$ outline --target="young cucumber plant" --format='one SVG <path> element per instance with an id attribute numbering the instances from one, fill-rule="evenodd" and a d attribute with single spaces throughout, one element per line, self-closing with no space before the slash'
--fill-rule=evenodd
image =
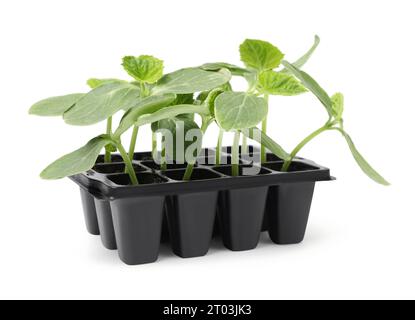
<path id="1" fill-rule="evenodd" d="M 240 56 L 246 67 L 244 68 L 226 63 L 209 63 L 200 67 L 182 69 L 163 75 L 163 61 L 148 55 L 123 57 L 124 70 L 135 79 L 131 82 L 117 79 L 89 79 L 88 84 L 92 90 L 87 93 L 78 93 L 42 100 L 31 107 L 28 113 L 43 116 L 62 116 L 67 124 L 79 126 L 92 125 L 106 120 L 106 133 L 93 138 L 83 147 L 58 159 L 41 172 L 41 177 L 47 179 L 57 179 L 85 172 L 93 167 L 102 149 L 105 148 L 105 162 L 111 162 L 111 153 L 118 150 L 125 164 L 125 170 L 128 174 L 133 185 L 140 183 L 132 164 L 139 128 L 145 125 L 150 125 L 153 132 L 153 155 L 157 150 L 156 132 L 166 130 L 173 134 L 173 141 L 168 141 L 163 137 L 161 152 L 161 170 L 167 169 L 167 159 L 180 162 L 188 161 L 183 180 L 191 179 L 196 160 L 201 147 L 203 136 L 211 123 L 216 122 L 220 129 L 215 160 L 219 165 L 223 132 L 234 132 L 234 141 L 232 147 L 232 174 L 236 176 L 239 172 L 239 149 L 241 134 L 243 138 L 242 151 L 246 152 L 247 138 L 252 139 L 261 144 L 261 161 L 265 162 L 267 149 L 284 161 L 283 171 L 288 171 L 293 160 L 303 147 L 318 135 L 326 131 L 338 131 L 345 138 L 356 161 L 363 171 L 376 182 L 387 185 L 387 181 L 373 169 L 358 151 L 343 125 L 343 95 L 339 93 L 330 98 L 311 76 L 300 70 L 315 50 L 319 43 L 317 35 L 313 46 L 302 57 L 292 64 L 283 60 L 284 56 L 279 49 L 268 42 L 257 40 L 246 40 L 240 47 Z M 294 96 L 308 91 L 312 92 L 321 102 L 327 110 L 329 118 L 326 124 L 308 136 L 289 154 L 278 144 L 267 135 L 268 99 L 270 95 Z M 232 76 L 242 76 L 248 81 L 248 89 L 244 92 L 233 92 L 230 82 Z M 181 140 L 176 138 L 185 136 L 192 130 L 196 132 L 196 141 L 181 141 L 181 148 L 176 144 Z M 122 145 L 122 136 L 131 129 L 132 133 L 128 150 Z M 124 112 L 118 127 L 113 130 L 113 116 L 120 111 Z M 195 113 L 199 115 L 202 120 L 200 128 L 194 120 Z M 262 131 L 255 127 L 262 122 Z M 200 94 L 194 99 L 195 92 Z M 282 65 L 282 69 L 276 70 Z"/>
<path id="2" fill-rule="evenodd" d="M 331 98 L 329 96 L 313 78 L 305 72 L 300 70 L 294 65 L 284 61 L 282 63 L 286 69 L 298 78 L 306 88 L 314 94 L 324 106 L 328 114 L 328 119 L 325 124 L 302 140 L 294 149 L 291 153 L 289 159 L 285 161 L 282 170 L 284 171 L 288 171 L 293 160 L 303 147 L 320 134 L 327 131 L 338 131 L 345 139 L 355 160 L 364 173 L 370 178 L 376 182 L 383 185 L 389 185 L 389 182 L 384 179 L 365 159 L 357 149 L 349 134 L 345 131 L 343 118 L 344 102 L 343 94 L 339 93 L 334 94 Z"/>
<path id="3" fill-rule="evenodd" d="M 42 116 L 63 116 L 64 121 L 68 124 L 82 126 L 95 124 L 102 121 L 107 121 L 107 128 L 106 133 L 93 138 L 83 147 L 58 159 L 41 172 L 41 177 L 45 179 L 57 179 L 81 173 L 93 167 L 101 150 L 106 147 L 106 160 L 110 161 L 109 152 L 118 150 L 123 159 L 132 184 L 138 184 L 138 180 L 131 162 L 137 137 L 138 128 L 143 125 L 174 118 L 183 114 L 198 113 L 205 117 L 209 110 L 199 105 L 184 103 L 182 97 L 196 92 L 209 91 L 230 81 L 231 75 L 225 68 L 214 72 L 196 68 L 182 69 L 162 76 L 162 61 L 149 56 L 141 56 L 136 58 L 132 57 L 123 58 L 123 65 L 126 71 L 134 77 L 135 81 L 131 82 L 115 79 L 109 79 L 103 80 L 93 79 L 88 82 L 92 89 L 88 94 L 74 94 L 46 99 L 39 102 L 30 108 L 29 113 Z M 133 126 L 133 133 L 128 153 L 121 143 L 121 136 Z M 118 127 L 113 133 L 111 128 L 112 116 L 120 110 L 124 110 L 124 114 Z"/>
<path id="4" fill-rule="evenodd" d="M 247 68 L 241 67 L 227 63 L 208 63 L 201 67 L 211 71 L 221 68 L 228 68 L 234 76 L 243 76 L 247 81 L 249 86 L 246 93 L 223 93 L 215 103 L 215 112 L 216 120 L 221 129 L 218 140 L 216 161 L 219 165 L 219 154 L 222 143 L 223 131 L 236 130 L 232 151 L 233 175 L 238 175 L 238 155 L 240 135 L 238 131 L 249 125 L 242 120 L 244 116 L 251 119 L 252 123 L 262 121 L 262 142 L 270 137 L 266 137 L 268 101 L 269 95 L 294 96 L 310 91 L 320 100 L 327 110 L 329 118 L 327 122 L 321 127 L 302 140 L 288 156 L 282 148 L 271 151 L 284 160 L 283 171 L 288 171 L 294 158 L 306 144 L 323 132 L 333 130 L 340 132 L 346 140 L 354 158 L 359 166 L 365 174 L 376 182 L 385 185 L 389 184 L 377 171 L 372 168 L 357 149 L 350 136 L 344 129 L 343 120 L 343 103 L 344 99 L 342 93 L 337 93 L 330 98 L 327 94 L 310 75 L 299 69 L 307 62 L 318 46 L 320 41 L 319 37 L 315 36 L 314 44 L 303 56 L 291 64 L 283 60 L 284 56 L 278 48 L 266 41 L 247 39 L 240 46 L 240 57 Z M 266 162 L 266 143 L 261 143 L 261 162 Z M 245 135 L 241 151 L 246 154 L 246 137 L 252 137 L 252 130 L 248 130 L 251 134 Z M 282 64 L 284 68 L 278 70 L 274 70 Z"/>
<path id="5" fill-rule="evenodd" d="M 269 95 L 292 96 L 299 95 L 308 91 L 298 80 L 285 69 L 279 71 L 275 71 L 280 65 L 284 55 L 277 47 L 268 42 L 260 40 L 247 39 L 239 47 L 241 61 L 245 64 L 246 68 L 244 68 L 227 63 L 209 63 L 202 66 L 205 70 L 217 70 L 220 68 L 228 68 L 234 76 L 242 76 L 247 80 L 248 84 L 247 94 L 251 94 L 263 97 L 267 108 L 268 108 Z M 311 48 L 293 64 L 299 68 L 302 67 L 309 59 L 319 44 L 320 40 L 318 36 L 315 36 L 315 41 Z M 219 134 L 217 146 L 216 161 L 219 164 L 223 133 L 222 127 Z M 268 111 L 262 121 L 262 133 L 267 134 Z M 266 162 L 266 147 L 262 143 L 261 148 L 261 162 Z M 241 151 L 247 154 L 247 136 L 244 136 Z"/>
<path id="6" fill-rule="evenodd" d="M 263 120 L 267 113 L 267 108 L 266 101 L 262 98 L 249 93 L 243 92 L 224 91 L 223 89 L 216 89 L 211 92 L 203 104 L 206 112 L 203 119 L 202 131 L 204 133 L 211 122 L 216 121 L 220 128 L 225 131 L 235 131 L 234 143 L 232 149 L 232 175 L 238 175 L 239 169 L 239 144 L 241 132 L 253 138 L 257 139 L 258 142 L 263 143 L 266 147 L 277 155 L 284 159 L 288 159 L 288 154 L 276 143 L 259 130 L 254 130 L 254 127 Z M 186 172 L 184 176 L 184 180 L 190 180 L 194 163 L 190 163 L 187 168 Z"/>

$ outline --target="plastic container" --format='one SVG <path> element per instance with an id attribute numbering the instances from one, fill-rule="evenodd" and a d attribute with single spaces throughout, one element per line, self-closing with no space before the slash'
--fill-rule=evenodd
<path id="1" fill-rule="evenodd" d="M 231 177 L 232 165 L 225 164 L 230 162 L 229 147 L 224 147 L 221 156 L 223 164 L 216 166 L 214 162 L 214 149 L 204 149 L 196 165 L 191 181 L 186 182 L 182 181 L 185 170 L 183 165 L 169 165 L 167 171 L 160 171 L 160 167 L 151 160 L 151 152 L 135 153 L 133 163 L 139 182 L 139 186 L 132 186 L 119 155 L 113 155 L 113 162 L 109 164 L 102 163 L 102 156 L 98 157 L 96 166 L 87 172 L 70 177 L 80 186 L 85 219 L 88 232 L 94 235 L 100 234 L 104 247 L 111 250 L 117 249 L 122 261 L 130 265 L 149 263 L 157 260 L 161 240 L 169 241 L 175 254 L 184 258 L 204 256 L 208 252 L 214 231 L 218 228 L 225 247 L 234 251 L 255 249 L 259 241 L 261 230 L 267 229 L 273 242 L 280 244 L 292 244 L 301 242 L 304 237 L 314 190 L 315 182 L 332 180 L 329 170 L 309 160 L 298 158 L 294 161 L 289 172 L 280 172 L 283 162 L 272 154 L 267 155 L 267 162 L 260 167 L 252 163 L 252 157 L 258 158 L 258 149 L 250 147 L 248 155 L 241 155 L 239 177 Z"/>

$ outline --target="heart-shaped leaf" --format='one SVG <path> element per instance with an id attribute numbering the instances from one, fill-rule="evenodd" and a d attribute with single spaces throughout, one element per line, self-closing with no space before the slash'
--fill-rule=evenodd
<path id="1" fill-rule="evenodd" d="M 284 55 L 279 49 L 268 42 L 260 40 L 246 39 L 240 46 L 240 57 L 247 67 L 249 67 L 259 71 L 262 71 L 274 69 L 278 67 L 284 57 Z"/>
<path id="2" fill-rule="evenodd" d="M 127 73 L 135 79 L 140 82 L 153 83 L 157 82 L 163 75 L 163 61 L 156 58 L 152 56 L 146 55 L 142 55 L 138 57 L 127 56 L 123 58 L 123 66 Z"/>
<path id="3" fill-rule="evenodd" d="M 112 143 L 112 141 L 107 135 L 102 135 L 90 140 L 86 145 L 79 149 L 60 158 L 51 164 L 45 169 L 44 169 L 40 175 L 42 179 L 58 179 L 84 172 L 92 168 L 95 164 L 96 160 L 99 155 L 101 150 L 107 145 Z"/>
<path id="4" fill-rule="evenodd" d="M 222 69 L 218 72 L 207 71 L 197 68 L 190 68 L 186 69 L 182 69 L 166 75 L 162 77 L 153 90 L 153 94 L 169 93 L 186 94 L 210 90 L 222 85 L 230 80 L 232 76 L 228 70 Z"/>
<path id="5" fill-rule="evenodd" d="M 33 115 L 44 116 L 61 116 L 86 94 L 80 93 L 75 93 L 77 94 L 72 94 L 45 99 L 34 104 L 29 110 L 29 114 Z"/>
<path id="6" fill-rule="evenodd" d="M 94 89 L 80 99 L 69 111 L 65 112 L 64 117 L 65 122 L 72 125 L 91 125 L 107 119 L 121 109 L 127 110 L 135 106 L 139 102 L 140 90 L 137 86 L 127 83 L 110 83 L 98 87 Z"/>
<path id="7" fill-rule="evenodd" d="M 261 92 L 273 95 L 278 95 L 289 96 L 298 95 L 307 92 L 307 89 L 295 78 L 291 75 L 277 72 L 271 70 L 263 72 L 259 75 L 258 82 L 258 88 Z"/>
<path id="8" fill-rule="evenodd" d="M 215 114 L 216 120 L 219 126 L 226 131 L 235 130 L 239 130 L 255 126 L 263 120 L 267 116 L 268 108 L 266 101 L 262 98 L 242 92 L 224 92 L 217 97 L 215 101 Z"/>

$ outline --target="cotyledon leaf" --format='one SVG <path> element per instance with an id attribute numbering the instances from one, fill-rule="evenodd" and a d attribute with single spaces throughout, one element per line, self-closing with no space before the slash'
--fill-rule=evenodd
<path id="1" fill-rule="evenodd" d="M 245 129 L 241 131 L 245 136 L 259 143 L 269 150 L 281 159 L 284 160 L 288 160 L 290 159 L 290 155 L 276 142 L 266 134 L 259 129 L 254 127 L 254 128 Z"/>
<path id="2" fill-rule="evenodd" d="M 222 92 L 227 91 L 232 91 L 232 85 L 228 82 L 218 87 L 208 91 L 200 92 L 196 99 L 194 103 L 200 104 L 201 103 L 205 102 L 209 95 L 211 95 L 212 92 L 217 92 L 218 90 Z"/>
<path id="3" fill-rule="evenodd" d="M 158 81 L 157 86 L 153 88 L 152 93 L 155 94 L 168 93 L 185 94 L 210 90 L 226 83 L 231 79 L 232 75 L 227 69 L 222 69 L 218 72 L 206 71 L 199 68 L 189 68 L 183 69 L 171 73 L 164 76 Z"/>
<path id="4" fill-rule="evenodd" d="M 225 68 L 229 70 L 233 75 L 238 76 L 243 76 L 247 73 L 253 72 L 245 68 L 240 67 L 236 65 L 231 64 L 222 62 L 217 62 L 213 63 L 207 63 L 200 66 L 201 69 L 209 71 L 217 71 L 223 68 Z"/>
<path id="5" fill-rule="evenodd" d="M 58 179 L 77 174 L 87 171 L 93 167 L 100 152 L 105 146 L 112 143 L 112 141 L 107 135 L 102 135 L 91 140 L 84 146 L 62 157 L 55 161 L 42 171 L 40 175 L 42 179 Z"/>
<path id="6" fill-rule="evenodd" d="M 29 110 L 29 114 L 33 115 L 44 116 L 61 116 L 86 94 L 83 93 L 77 93 L 61 96 L 53 97 L 46 99 L 40 101 L 33 105 Z"/>
<path id="7" fill-rule="evenodd" d="M 209 92 L 209 93 L 203 103 L 209 108 L 210 113 L 214 118 L 215 114 L 215 101 L 217 97 L 221 94 L 227 90 L 225 90 L 221 88 L 216 88 Z"/>
<path id="8" fill-rule="evenodd" d="M 174 102 L 173 103 L 174 105 L 185 104 L 193 104 L 194 102 L 194 94 L 192 93 L 188 94 L 178 94 Z"/>
<path id="9" fill-rule="evenodd" d="M 266 101 L 263 98 L 248 94 L 244 92 L 224 92 L 217 97 L 214 103 L 215 117 L 218 124 L 221 128 L 227 131 L 234 130 L 239 130 L 255 126 L 267 116 L 268 109 Z"/>
<path id="10" fill-rule="evenodd" d="M 139 117 L 134 125 L 140 126 L 153 123 L 164 119 L 168 119 L 186 114 L 197 113 L 203 116 L 209 115 L 209 110 L 206 106 L 202 105 L 192 105 L 185 104 L 179 105 L 170 106 L 162 108 L 155 112 L 149 114 L 145 114 Z"/>
<path id="11" fill-rule="evenodd" d="M 314 42 L 311 48 L 302 56 L 299 59 L 292 63 L 292 65 L 299 69 L 307 63 L 309 59 L 317 48 L 320 42 L 320 39 L 318 35 L 315 35 Z M 288 73 L 290 72 L 288 69 L 284 68 L 284 69 L 279 72 Z"/>
<path id="12" fill-rule="evenodd" d="M 119 137 L 132 126 L 133 126 L 139 117 L 146 114 L 153 113 L 160 109 L 168 106 L 172 104 L 177 98 L 175 94 L 166 94 L 162 95 L 150 96 L 140 100 L 135 107 L 130 109 L 124 116 L 121 120 L 119 127 L 115 130 L 114 136 L 118 138 Z"/>
<path id="13" fill-rule="evenodd" d="M 310 75 L 305 72 L 300 70 L 288 62 L 283 60 L 282 63 L 286 69 L 288 69 L 295 77 L 301 81 L 301 83 L 317 97 L 326 109 L 330 116 L 335 116 L 335 112 L 333 110 L 332 106 L 332 102 L 329 96 L 326 92 Z"/>
<path id="14" fill-rule="evenodd" d="M 91 125 L 107 119 L 121 109 L 127 110 L 130 108 L 135 106 L 139 101 L 140 91 L 138 87 L 132 84 L 126 83 L 110 83 L 98 87 L 94 89 L 80 99 L 71 109 L 64 113 L 64 119 L 66 123 L 73 125 Z"/>
<path id="15" fill-rule="evenodd" d="M 339 128 L 334 128 L 337 130 L 343 135 L 356 162 L 364 173 L 370 178 L 376 182 L 386 186 L 391 184 L 386 180 L 368 163 L 357 149 L 354 143 L 351 138 L 343 129 Z"/>
<path id="16" fill-rule="evenodd" d="M 122 80 L 113 78 L 101 79 L 95 78 L 91 78 L 87 80 L 87 85 L 92 89 L 94 89 L 100 86 L 105 85 L 111 83 L 127 83 L 129 82 Z"/>

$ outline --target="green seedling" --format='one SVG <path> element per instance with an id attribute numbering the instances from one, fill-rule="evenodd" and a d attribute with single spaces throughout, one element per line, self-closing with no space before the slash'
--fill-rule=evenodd
<path id="1" fill-rule="evenodd" d="M 248 88 L 245 94 L 263 97 L 267 109 L 270 95 L 293 96 L 307 92 L 307 89 L 285 68 L 278 71 L 276 69 L 280 67 L 284 54 L 275 46 L 268 42 L 260 40 L 246 39 L 239 47 L 241 61 L 245 64 L 246 68 L 241 67 L 227 63 L 209 63 L 202 66 L 205 70 L 218 70 L 218 68 L 226 68 L 230 70 L 234 76 L 242 76 L 248 81 Z M 293 64 L 299 68 L 307 62 L 318 46 L 320 41 L 319 37 L 315 35 L 315 41 L 311 48 L 301 57 Z M 222 146 L 223 132 L 224 128 L 221 128 L 218 138 L 216 160 L 219 165 L 220 151 Z M 267 134 L 268 112 L 267 110 L 265 117 L 261 120 L 262 124 L 262 132 Z M 244 135 L 241 149 L 243 154 L 247 152 L 247 136 Z M 261 144 L 261 162 L 266 162 L 266 147 Z M 236 173 L 237 168 L 233 169 Z"/>
<path id="2" fill-rule="evenodd" d="M 41 116 L 62 116 L 66 124 L 81 126 L 91 125 L 103 121 L 107 122 L 106 133 L 93 138 L 83 147 L 57 160 L 42 171 L 41 177 L 45 179 L 57 179 L 81 173 L 93 167 L 98 156 L 102 149 L 106 149 L 106 160 L 110 161 L 110 152 L 118 150 L 123 159 L 132 184 L 138 184 L 138 180 L 133 168 L 131 160 L 134 152 L 139 127 L 146 124 L 151 124 L 156 127 L 170 126 L 170 122 L 184 115 L 198 113 L 203 117 L 202 132 L 206 129 L 210 122 L 209 107 L 190 102 L 189 96 L 197 92 L 210 91 L 229 82 L 231 75 L 228 70 L 208 71 L 198 68 L 189 68 L 176 71 L 163 76 L 163 61 L 150 56 L 124 57 L 123 66 L 129 75 L 133 76 L 134 81 L 130 82 L 116 79 L 90 79 L 88 83 L 92 89 L 90 92 L 55 97 L 40 101 L 30 108 L 29 113 Z M 128 153 L 121 143 L 121 136 L 133 127 L 133 134 Z M 112 118 L 114 114 L 121 111 L 125 112 L 118 127 L 112 133 Z"/>
<path id="3" fill-rule="evenodd" d="M 376 182 L 383 185 L 389 185 L 389 182 L 384 179 L 365 159 L 357 149 L 350 135 L 345 131 L 344 126 L 343 114 L 344 108 L 344 99 L 343 94 L 337 93 L 330 97 L 312 77 L 305 72 L 300 70 L 295 66 L 285 61 L 281 62 L 285 67 L 288 70 L 300 80 L 305 87 L 315 95 L 326 109 L 328 116 L 327 122 L 320 128 L 310 134 L 299 143 L 290 154 L 290 159 L 285 160 L 282 170 L 284 171 L 288 171 L 292 161 L 305 145 L 324 132 L 329 131 L 338 131 L 345 139 L 355 160 L 364 173 L 370 178 Z"/>
<path id="4" fill-rule="evenodd" d="M 377 171 L 372 168 L 357 149 L 350 136 L 344 129 L 343 118 L 344 99 L 342 93 L 337 93 L 330 98 L 327 94 L 310 75 L 300 70 L 310 58 L 320 43 L 320 38 L 315 36 L 314 43 L 310 49 L 301 57 L 291 64 L 284 60 L 284 55 L 277 47 L 266 41 L 249 39 L 245 40 L 240 46 L 240 58 L 247 68 L 241 67 L 227 63 L 209 63 L 202 66 L 205 70 L 213 71 L 222 68 L 226 68 L 235 76 L 242 76 L 248 81 L 248 89 L 245 93 L 229 92 L 221 94 L 215 102 L 215 119 L 220 128 L 217 146 L 216 162 L 219 164 L 222 141 L 224 131 L 236 131 L 232 148 L 232 168 L 233 175 L 238 175 L 240 132 L 244 132 L 251 125 L 262 122 L 262 138 L 266 139 L 269 95 L 293 96 L 305 93 L 309 91 L 313 93 L 326 108 L 329 118 L 325 125 L 312 133 L 299 143 L 289 155 L 281 148 L 272 151 L 284 161 L 282 171 L 288 171 L 293 160 L 305 145 L 323 132 L 332 130 L 340 132 L 347 142 L 354 158 L 365 174 L 376 182 L 385 185 L 389 184 Z M 252 130 L 250 135 L 245 133 L 242 145 L 242 153 L 247 153 L 247 138 L 252 137 Z M 261 163 L 266 162 L 266 143 L 261 142 Z"/>
<path id="5" fill-rule="evenodd" d="M 197 156 L 201 147 L 203 138 L 210 124 L 216 123 L 220 129 L 217 146 L 216 162 L 219 164 L 223 132 L 234 132 L 234 141 L 232 147 L 232 172 L 235 176 L 239 174 L 239 146 L 242 135 L 242 152 L 246 152 L 247 139 L 256 140 L 261 146 L 261 161 L 265 162 L 267 149 L 284 161 L 283 171 L 288 171 L 293 160 L 305 145 L 324 131 L 338 131 L 345 138 L 356 161 L 363 171 L 376 182 L 387 185 L 387 181 L 374 170 L 357 150 L 348 133 L 344 130 L 343 111 L 343 94 L 337 93 L 330 98 L 312 77 L 300 69 L 308 60 L 319 44 L 319 39 L 316 35 L 314 45 L 300 58 L 292 64 L 285 61 L 282 52 L 269 42 L 249 39 L 243 42 L 240 47 L 240 56 L 246 67 L 241 67 L 226 63 L 209 63 L 199 67 L 182 69 L 163 75 L 164 66 L 163 61 L 148 55 L 124 57 L 122 65 L 133 81 L 114 79 L 89 79 L 88 84 L 92 90 L 87 93 L 78 93 L 42 100 L 31 107 L 28 113 L 41 116 L 62 116 L 67 124 L 79 126 L 92 125 L 106 120 L 105 133 L 93 138 L 83 147 L 58 159 L 41 172 L 41 177 L 47 179 L 57 179 L 85 172 L 93 167 L 102 149 L 105 149 L 105 162 L 111 162 L 111 153 L 118 150 L 125 164 L 125 169 L 133 185 L 138 184 L 139 179 L 134 171 L 132 161 L 136 146 L 139 128 L 145 125 L 150 125 L 153 133 L 153 154 L 157 153 L 157 145 L 156 134 L 163 130 L 171 133 L 175 139 L 169 141 L 163 136 L 161 152 L 162 159 L 161 170 L 167 170 L 167 159 L 182 162 L 186 159 L 187 167 L 183 180 L 191 179 Z M 311 91 L 326 108 L 329 118 L 325 125 L 308 136 L 289 154 L 277 143 L 267 135 L 267 121 L 270 95 L 292 96 L 301 94 Z M 230 83 L 232 76 L 243 76 L 249 84 L 245 92 L 234 92 Z M 131 129 L 132 131 L 128 152 L 121 142 L 124 134 Z M 119 112 L 123 113 L 120 124 L 113 131 L 113 116 Z M 196 132 L 196 141 L 183 138 L 191 131 Z M 201 117 L 200 128 L 194 118 L 195 113 Z M 256 127 L 262 123 L 262 131 Z"/>

